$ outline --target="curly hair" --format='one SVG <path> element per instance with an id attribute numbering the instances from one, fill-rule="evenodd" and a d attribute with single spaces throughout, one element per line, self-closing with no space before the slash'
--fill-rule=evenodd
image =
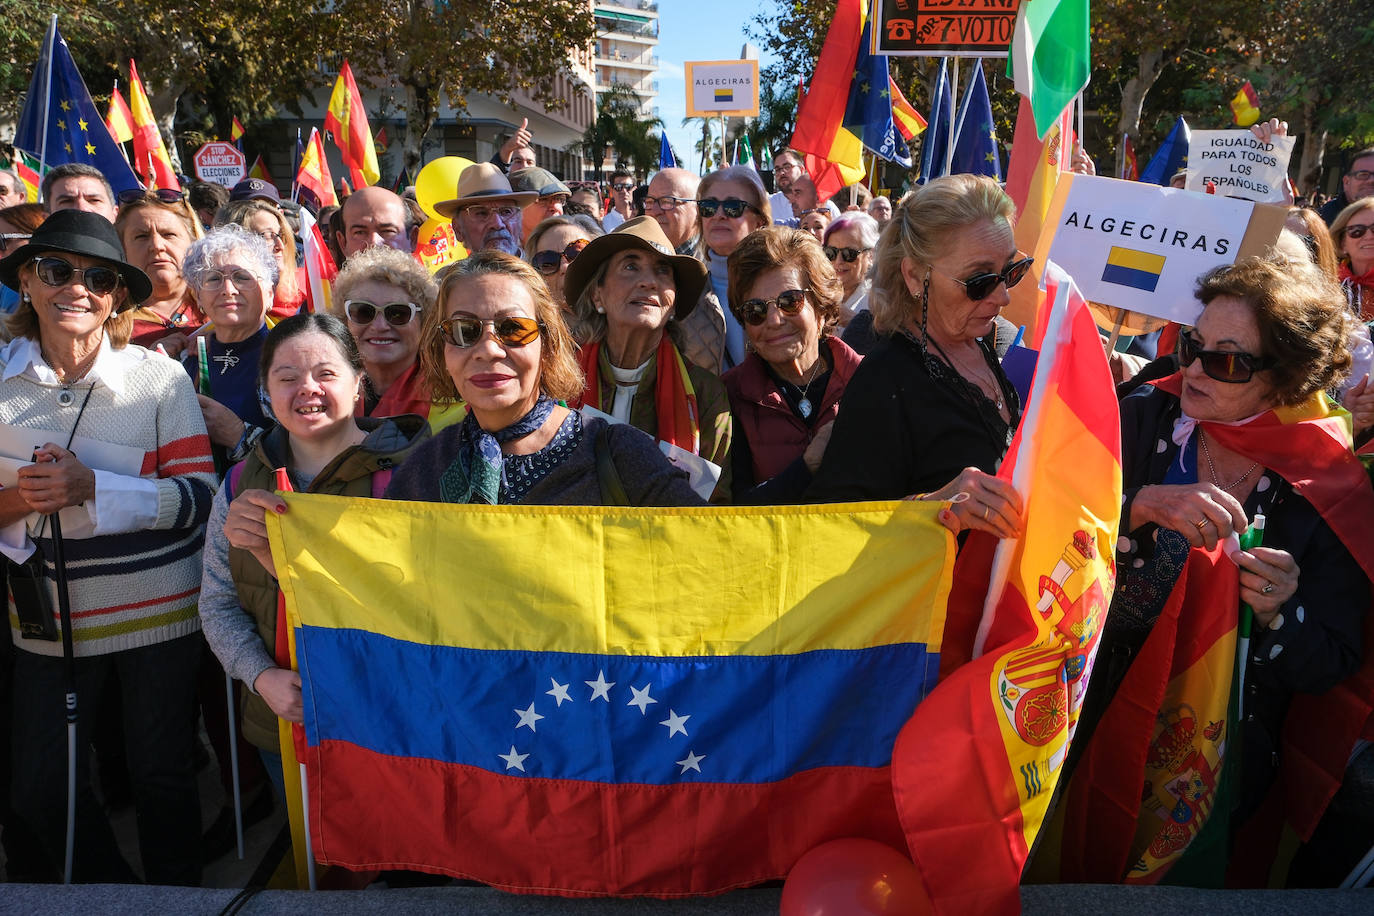
<path id="1" fill-rule="evenodd" d="M 422 315 L 433 307 L 438 291 L 437 284 L 427 271 L 411 256 L 399 250 L 385 246 L 373 246 L 349 257 L 333 283 L 329 313 L 345 321 L 345 303 L 359 285 L 371 281 L 390 285 L 403 290 L 410 301 L 420 308 Z"/>
<path id="2" fill-rule="evenodd" d="M 541 361 L 539 386 L 542 392 L 555 400 L 568 401 L 583 392 L 584 378 L 575 356 L 576 346 L 562 317 L 559 305 L 554 302 L 538 272 L 518 258 L 497 250 L 482 250 L 440 271 L 436 307 L 425 311 L 422 316 L 420 355 L 421 367 L 436 401 L 456 401 L 461 397 L 445 363 L 445 343 L 441 335 L 440 324 L 449 314 L 453 298 L 458 296 L 464 283 L 483 276 L 506 276 L 525 284 L 535 305 L 535 317 L 540 324 Z"/>
<path id="3" fill-rule="evenodd" d="M 908 318 L 919 314 L 920 303 L 906 285 L 902 272 L 902 261 L 907 259 L 926 267 L 946 252 L 951 234 L 961 229 L 987 220 L 1014 229 L 1015 205 L 997 182 L 985 176 L 959 174 L 934 179 L 903 198 L 881 235 L 875 255 L 873 290 L 869 300 L 876 332 L 884 334 L 894 333 Z"/>
<path id="4" fill-rule="evenodd" d="M 255 233 L 235 223 L 228 223 L 214 228 L 203 238 L 197 240 L 189 247 L 183 261 L 182 270 L 189 284 L 198 289 L 205 274 L 214 269 L 216 261 L 235 252 L 243 252 L 259 278 L 267 280 L 274 290 L 279 278 L 279 268 L 267 241 Z"/>
<path id="5" fill-rule="evenodd" d="M 770 227 L 752 232 L 727 259 L 727 296 L 732 313 L 743 324 L 740 308 L 761 273 L 774 269 L 796 268 L 808 294 L 808 300 L 816 311 L 823 337 L 831 333 L 838 321 L 843 294 L 842 285 L 822 248 L 811 234 L 805 231 L 781 227 Z"/>
<path id="6" fill-rule="evenodd" d="M 277 281 L 277 295 L 285 301 L 294 301 L 300 292 L 295 269 L 297 250 L 295 235 L 282 209 L 271 202 L 259 199 L 229 201 L 215 214 L 214 227 L 233 224 L 249 229 L 249 221 L 254 213 L 267 213 L 276 219 L 283 250 L 283 269 Z"/>
<path id="7" fill-rule="evenodd" d="M 1312 263 L 1281 258 L 1249 257 L 1208 272 L 1197 281 L 1196 297 L 1205 306 L 1223 295 L 1243 301 L 1253 309 L 1260 336 L 1260 356 L 1267 357 L 1274 363 L 1268 371 L 1276 402 L 1283 406 L 1299 405 L 1318 392 L 1331 388 L 1349 373 L 1353 359 L 1347 343 L 1352 319 L 1339 286 Z"/>

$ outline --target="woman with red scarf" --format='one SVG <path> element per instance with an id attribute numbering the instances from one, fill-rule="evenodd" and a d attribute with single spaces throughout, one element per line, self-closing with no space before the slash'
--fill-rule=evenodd
<path id="1" fill-rule="evenodd" d="M 591 241 L 569 267 L 564 282 L 565 299 L 574 305 L 575 337 L 584 342 L 577 357 L 587 380 L 585 392 L 571 406 L 590 406 L 716 464 L 721 470 L 711 501 L 729 502 L 731 490 L 730 450 L 732 423 L 727 392 L 718 376 L 686 361 L 676 341 L 677 325 L 695 307 L 706 279 L 706 267 L 693 257 L 677 255 L 661 227 L 649 216 L 628 221 L 611 233 Z"/>
<path id="2" fill-rule="evenodd" d="M 1348 301 L 1353 311 L 1365 322 L 1374 322 L 1374 197 L 1367 197 L 1343 209 L 1329 228 L 1340 261 L 1339 276 Z"/>
<path id="3" fill-rule="evenodd" d="M 1123 504 L 1117 556 L 1118 579 L 1070 758 L 1075 781 L 1065 793 L 1067 836 L 1078 837 L 1077 853 L 1064 855 L 1063 881 L 1145 880 L 1221 886 L 1229 853 L 1236 866 L 1258 862 L 1254 854 L 1236 851 L 1262 833 L 1245 825 L 1257 811 L 1288 820 L 1303 835 L 1311 832 L 1337 785 L 1371 709 L 1374 674 L 1368 637 L 1374 558 L 1374 490 L 1350 446 L 1348 419 L 1324 393 L 1350 371 L 1349 315 L 1337 286 L 1314 265 L 1252 257 L 1205 274 L 1197 291 L 1204 310 L 1179 341 L 1180 372 L 1136 389 L 1122 401 Z M 1190 660 L 1208 627 L 1236 633 L 1239 615 L 1222 584 L 1253 610 L 1253 634 L 1242 659 L 1223 648 L 1211 672 L 1237 668 L 1243 718 L 1230 733 L 1224 707 L 1215 717 L 1207 711 L 1208 684 L 1184 683 L 1183 706 L 1170 696 L 1180 671 L 1201 670 Z M 1266 518 L 1261 545 L 1229 552 L 1235 561 L 1201 554 L 1248 530 L 1260 513 Z M 1135 829 L 1089 816 L 1108 796 L 1140 812 Z M 1157 817 L 1159 796 L 1181 792 L 1169 818 Z M 1180 740 L 1164 755 L 1156 723 Z M 1165 757 L 1176 762 L 1169 776 L 1157 767 Z M 1224 747 L 1236 760 L 1212 765 Z M 1199 588 L 1215 588 L 1209 601 L 1195 599 Z M 1370 844 L 1348 844 L 1356 856 Z M 1215 790 L 1225 780 L 1234 795 Z"/>

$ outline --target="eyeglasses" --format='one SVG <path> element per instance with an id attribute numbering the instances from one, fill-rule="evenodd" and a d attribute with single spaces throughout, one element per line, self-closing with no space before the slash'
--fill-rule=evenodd
<path id="1" fill-rule="evenodd" d="M 633 191 L 635 186 L 631 183 L 612 183 L 612 188 L 617 191 Z"/>
<path id="2" fill-rule="evenodd" d="M 241 291 L 257 284 L 260 278 L 245 269 L 235 269 L 228 272 L 208 271 L 201 275 L 198 284 L 199 288 L 211 292 L 218 292 L 225 287 L 226 282 L 231 283 L 236 289 Z"/>
<path id="3" fill-rule="evenodd" d="M 806 303 L 806 294 L 804 290 L 794 289 L 781 292 L 775 299 L 752 298 L 743 302 L 738 311 L 739 319 L 752 326 L 762 325 L 767 319 L 769 307 L 774 305 L 782 315 L 792 316 L 797 315 Z"/>
<path id="4" fill-rule="evenodd" d="M 473 206 L 465 208 L 463 212 L 480 222 L 486 222 L 494 212 L 500 220 L 509 220 L 520 212 L 516 207 L 508 206 L 489 207 L 485 206 Z"/>
<path id="5" fill-rule="evenodd" d="M 1239 384 L 1249 382 L 1255 372 L 1272 368 L 1275 362 L 1271 359 L 1242 352 L 1202 350 L 1190 333 L 1184 332 L 1179 335 L 1178 356 L 1180 367 L 1187 368 L 1196 360 L 1201 360 L 1202 369 L 1207 376 L 1219 382 Z"/>
<path id="6" fill-rule="evenodd" d="M 267 231 L 256 233 L 264 240 L 274 247 L 280 244 L 284 244 L 284 236 L 282 233 L 273 231 Z"/>
<path id="7" fill-rule="evenodd" d="M 990 296 L 1000 283 L 1005 283 L 1008 289 L 1013 288 L 1022 280 L 1034 262 L 1034 257 L 1026 257 L 1012 263 L 999 273 L 981 273 L 965 279 L 949 277 L 964 286 L 968 298 L 973 301 L 980 301 Z"/>
<path id="8" fill-rule="evenodd" d="M 31 239 L 31 235 L 23 233 L 2 233 L 0 236 L 0 253 L 6 252 L 12 242 Z"/>
<path id="9" fill-rule="evenodd" d="M 723 201 L 715 198 L 706 198 L 697 201 L 700 214 L 703 218 L 711 218 L 715 216 L 718 210 L 723 212 L 724 217 L 733 219 L 740 218 L 747 209 L 761 215 L 761 211 L 753 205 L 745 201 L 735 198 L 730 198 Z"/>
<path id="10" fill-rule="evenodd" d="M 586 239 L 578 239 L 569 244 L 561 251 L 551 250 L 538 252 L 531 256 L 531 265 L 541 273 L 547 276 L 555 274 L 559 269 L 561 261 L 565 260 L 570 264 L 590 242 Z"/>
<path id="11" fill-rule="evenodd" d="M 156 189 L 127 189 L 120 192 L 117 197 L 118 201 L 121 205 L 133 203 L 138 201 L 155 199 L 164 203 L 178 203 L 186 199 L 186 191 L 158 188 Z"/>
<path id="12" fill-rule="evenodd" d="M 1374 230 L 1374 224 L 1355 224 L 1344 227 L 1343 233 L 1344 237 L 1358 239 L 1362 237 L 1371 230 Z"/>
<path id="13" fill-rule="evenodd" d="M 540 324 L 534 319 L 521 316 L 510 316 L 494 319 L 482 319 L 472 315 L 460 313 L 440 322 L 439 326 L 442 339 L 453 346 L 464 349 L 474 346 L 479 342 L 485 329 L 489 328 L 500 343 L 505 346 L 524 347 L 540 337 Z"/>
<path id="14" fill-rule="evenodd" d="M 646 197 L 644 200 L 644 205 L 646 209 L 655 208 L 668 212 L 674 211 L 681 205 L 695 202 L 693 199 L 670 196 L 663 196 L 659 197 Z"/>
<path id="15" fill-rule="evenodd" d="M 120 275 L 115 269 L 103 266 L 96 266 L 83 269 L 77 268 L 65 260 L 57 257 L 39 257 L 34 259 L 36 274 L 43 283 L 50 287 L 61 288 L 79 280 L 89 292 L 98 295 L 106 295 L 112 293 L 122 282 Z"/>
<path id="16" fill-rule="evenodd" d="M 858 249 L 848 247 L 840 248 L 833 246 L 825 245 L 823 250 L 828 260 L 833 261 L 842 256 L 846 263 L 854 263 L 859 257 L 862 254 L 872 250 L 872 248 Z"/>
<path id="17" fill-rule="evenodd" d="M 1374 178 L 1374 171 L 1368 170 L 1359 170 L 1348 173 L 1348 177 L 1349 177 L 1358 181 L 1366 181 Z"/>
<path id="18" fill-rule="evenodd" d="M 395 327 L 401 327 L 410 323 L 421 310 L 416 304 L 409 302 L 396 302 L 380 305 L 361 299 L 350 299 L 345 302 L 344 308 L 347 318 L 352 322 L 359 325 L 371 325 L 379 311 L 388 325 Z"/>

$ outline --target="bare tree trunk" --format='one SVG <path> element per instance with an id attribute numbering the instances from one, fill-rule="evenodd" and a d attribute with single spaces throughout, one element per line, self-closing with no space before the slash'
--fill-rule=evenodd
<path id="1" fill-rule="evenodd" d="M 437 116 L 437 95 L 429 85 L 411 77 L 402 81 L 405 93 L 405 110 L 406 120 L 403 144 L 403 167 L 413 180 L 422 163 L 424 138 Z"/>
<path id="2" fill-rule="evenodd" d="M 175 117 L 183 87 L 176 84 L 169 84 L 160 88 L 149 87 L 145 84 L 158 129 L 162 136 L 168 151 L 174 171 L 178 173 L 183 173 L 175 131 Z"/>
<path id="3" fill-rule="evenodd" d="M 1301 194 L 1309 194 L 1316 190 L 1320 190 L 1319 183 L 1324 163 L 1324 155 L 1328 131 L 1316 125 L 1316 104 L 1315 93 L 1308 93 L 1304 99 L 1301 107 L 1303 147 L 1299 165 L 1297 183 Z"/>
<path id="4" fill-rule="evenodd" d="M 1126 82 L 1122 90 L 1122 99 L 1118 132 L 1129 135 L 1135 143 L 1139 138 L 1140 121 L 1146 96 L 1162 72 L 1164 53 L 1163 48 L 1150 48 L 1140 52 L 1137 58 L 1137 73 Z M 1118 143 L 1116 175 L 1122 174 L 1125 162 L 1124 144 Z"/>

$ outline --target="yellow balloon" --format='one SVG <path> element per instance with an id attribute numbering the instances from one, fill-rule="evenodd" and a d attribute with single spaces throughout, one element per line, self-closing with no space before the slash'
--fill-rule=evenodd
<path id="1" fill-rule="evenodd" d="M 417 176 L 415 184 L 417 202 L 430 219 L 444 219 L 434 208 L 434 204 L 456 198 L 458 178 L 462 171 L 473 164 L 471 160 L 457 156 L 446 156 L 431 161 L 423 167 Z"/>
<path id="2" fill-rule="evenodd" d="M 415 255 L 428 270 L 433 273 L 448 265 L 467 257 L 468 252 L 458 240 L 450 222 L 442 218 L 430 218 L 420 228 L 418 234 Z"/>

